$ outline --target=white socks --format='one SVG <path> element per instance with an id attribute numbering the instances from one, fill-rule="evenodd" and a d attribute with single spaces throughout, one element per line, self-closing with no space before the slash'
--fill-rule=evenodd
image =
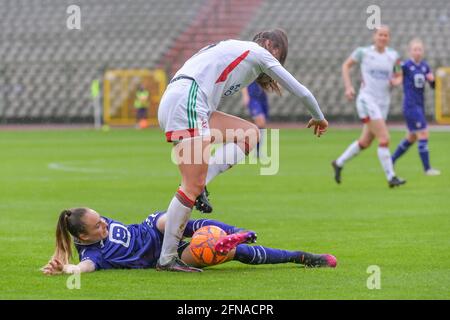
<path id="1" fill-rule="evenodd" d="M 361 150 L 358 141 L 356 141 L 352 143 L 336 161 L 336 163 L 339 167 L 343 167 L 345 163 L 346 162 L 358 154 Z"/>
<path id="2" fill-rule="evenodd" d="M 388 181 L 390 181 L 395 175 L 392 159 L 389 148 L 385 147 L 379 146 L 377 151 L 379 160 L 386 175 Z"/>
<path id="3" fill-rule="evenodd" d="M 215 153 L 210 159 L 206 181 L 206 185 L 218 175 L 241 161 L 245 158 L 245 153 L 237 144 L 233 143 L 227 143 L 217 148 Z"/>
<path id="4" fill-rule="evenodd" d="M 169 263 L 174 257 L 178 257 L 177 249 L 180 241 L 181 241 L 185 227 L 191 215 L 193 204 L 194 203 L 190 200 L 179 190 L 175 195 L 170 203 L 166 214 L 167 216 L 161 254 L 158 262 L 162 265 Z"/>

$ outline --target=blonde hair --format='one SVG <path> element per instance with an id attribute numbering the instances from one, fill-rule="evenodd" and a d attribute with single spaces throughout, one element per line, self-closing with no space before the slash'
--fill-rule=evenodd
<path id="1" fill-rule="evenodd" d="M 424 48 L 424 44 L 422 40 L 419 38 L 413 38 L 409 43 L 408 45 L 408 49 L 411 49 L 414 44 L 418 44 L 422 46 L 422 48 Z"/>

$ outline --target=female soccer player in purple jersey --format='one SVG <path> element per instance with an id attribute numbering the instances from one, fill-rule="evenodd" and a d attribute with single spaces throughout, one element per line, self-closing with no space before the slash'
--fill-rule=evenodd
<path id="1" fill-rule="evenodd" d="M 45 275 L 67 274 L 83 272 L 91 272 L 104 269 L 133 269 L 154 268 L 161 252 L 164 232 L 167 219 L 165 212 L 157 212 L 151 215 L 143 222 L 139 224 L 124 225 L 120 222 L 101 216 L 95 211 L 89 208 L 75 208 L 62 211 L 58 220 L 56 232 L 56 247 L 54 255 L 42 271 Z M 335 267 L 337 263 L 335 256 L 324 254 L 315 254 L 299 251 L 290 251 L 259 246 L 251 246 L 244 243 L 256 242 L 256 234 L 221 222 L 207 219 L 189 220 L 183 234 L 184 237 L 192 237 L 195 231 L 205 226 L 217 226 L 226 232 L 227 236 L 219 240 L 220 245 L 218 249 L 228 255 L 226 261 L 234 260 L 247 264 L 273 264 L 293 262 L 308 267 Z M 195 267 L 196 263 L 189 250 L 189 243 L 182 241 L 178 247 L 178 255 L 185 262 Z M 79 255 L 80 262 L 76 265 L 69 263 L 72 255 L 72 242 L 74 243 Z"/>
<path id="2" fill-rule="evenodd" d="M 226 40 L 206 47 L 187 60 L 168 85 L 161 100 L 158 111 L 158 119 L 161 129 L 165 132 L 166 140 L 174 144 L 175 161 L 181 174 L 181 184 L 169 203 L 162 250 L 157 267 L 158 270 L 170 271 L 178 268 L 181 263 L 177 255 L 177 246 L 182 236 L 183 230 L 190 216 L 194 206 L 202 210 L 213 211 L 205 196 L 205 186 L 218 175 L 240 162 L 256 145 L 259 139 L 259 130 L 255 125 L 243 119 L 218 111 L 221 100 L 235 94 L 255 80 L 265 89 L 280 92 L 279 84 L 296 96 L 301 103 L 307 107 L 312 117 L 307 127 L 314 127 L 314 133 L 319 137 L 326 131 L 328 124 L 315 98 L 309 90 L 298 82 L 283 66 L 288 52 L 288 40 L 285 31 L 276 29 L 258 33 L 252 41 Z M 220 144 L 211 158 L 211 143 Z M 185 272 L 196 271 L 186 267 Z"/>
<path id="3" fill-rule="evenodd" d="M 434 90 L 434 76 L 427 62 L 423 60 L 424 54 L 424 47 L 423 42 L 419 39 L 413 39 L 409 44 L 409 52 L 410 58 L 402 63 L 403 77 L 403 86 L 404 90 L 403 109 L 404 118 L 405 118 L 408 130 L 406 138 L 400 142 L 392 158 L 394 164 L 418 139 L 418 150 L 425 174 L 431 176 L 440 175 L 440 171 L 431 167 L 429 158 L 428 143 L 429 134 L 427 128 L 427 124 L 425 116 L 424 92 L 427 81 Z"/>

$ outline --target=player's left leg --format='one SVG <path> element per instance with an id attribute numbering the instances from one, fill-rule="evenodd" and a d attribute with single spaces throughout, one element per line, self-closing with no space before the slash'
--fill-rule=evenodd
<path id="1" fill-rule="evenodd" d="M 244 159 L 257 144 L 260 138 L 258 127 L 250 122 L 235 116 L 230 115 L 219 111 L 214 111 L 210 117 L 209 122 L 214 143 L 223 143 L 216 150 L 209 163 L 208 173 L 206 179 L 207 186 L 216 176 L 230 168 Z"/>
<path id="2" fill-rule="evenodd" d="M 429 157 L 429 153 L 428 144 L 429 134 L 427 129 L 424 130 L 419 132 L 417 132 L 418 140 L 418 147 L 419 155 L 421 159 L 425 173 L 425 174 L 429 176 L 433 176 L 440 175 L 440 171 L 431 167 Z"/>
<path id="3" fill-rule="evenodd" d="M 389 148 L 389 143 L 390 139 L 388 130 L 385 122 L 383 118 L 377 118 L 379 119 L 374 119 L 369 122 L 369 128 L 376 137 L 379 143 L 377 152 L 380 163 L 385 173 L 388 183 L 389 187 L 399 186 L 407 182 L 406 181 L 397 177 L 394 170 L 392 159 Z"/>
<path id="4" fill-rule="evenodd" d="M 243 119 L 218 111 L 214 111 L 209 119 L 209 126 L 211 130 L 212 143 L 222 143 L 216 150 L 215 154 L 211 157 L 206 178 L 205 190 L 197 197 L 195 204 L 196 208 L 202 212 L 207 213 L 212 212 L 212 208 L 208 198 L 208 194 L 206 190 L 206 186 L 219 174 L 227 170 L 244 159 L 257 144 L 260 138 L 258 128 L 253 124 Z"/>
<path id="5" fill-rule="evenodd" d="M 337 259 L 333 255 L 327 254 L 316 254 L 300 251 L 294 251 L 258 246 L 252 246 L 245 244 L 240 244 L 228 252 L 226 260 L 222 262 L 237 261 L 246 264 L 256 265 L 263 264 L 270 264 L 293 263 L 304 265 L 306 267 L 336 267 L 337 263 Z M 190 251 L 189 246 L 182 251 L 181 259 L 191 266 L 196 267 L 204 267 L 198 264 Z"/>
<path id="6" fill-rule="evenodd" d="M 392 161 L 395 165 L 395 163 L 403 154 L 407 152 L 410 147 L 414 144 L 417 139 L 417 136 L 415 132 L 408 132 L 407 136 L 400 142 L 396 149 L 396 150 L 392 156 Z"/>

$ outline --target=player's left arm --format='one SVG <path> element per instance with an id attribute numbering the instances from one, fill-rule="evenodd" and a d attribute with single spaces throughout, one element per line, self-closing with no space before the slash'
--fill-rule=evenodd
<path id="1" fill-rule="evenodd" d="M 435 78 L 433 73 L 430 67 L 426 64 L 427 71 L 426 72 L 426 79 L 430 85 L 430 86 L 433 90 L 435 87 Z"/>
<path id="2" fill-rule="evenodd" d="M 390 84 L 393 86 L 398 86 L 402 84 L 403 82 L 403 73 L 400 59 L 397 59 L 396 63 L 395 63 L 393 72 L 393 76 L 390 81 Z"/>

